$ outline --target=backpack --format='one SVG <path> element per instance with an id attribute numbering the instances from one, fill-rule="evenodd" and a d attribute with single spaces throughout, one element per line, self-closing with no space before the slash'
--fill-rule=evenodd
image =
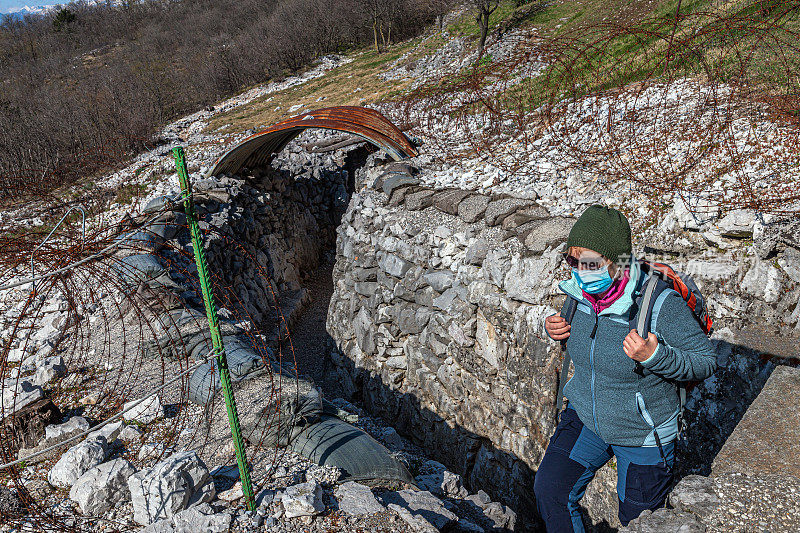
<path id="1" fill-rule="evenodd" d="M 649 277 L 639 296 L 636 298 L 630 320 L 631 329 L 636 329 L 639 335 L 645 339 L 649 336 L 653 309 L 658 296 L 664 291 L 670 289 L 675 291 L 683 298 L 699 325 L 706 335 L 712 335 L 713 323 L 708 313 L 706 300 L 697 286 L 690 276 L 678 273 L 666 264 L 641 260 L 640 264 L 643 272 L 648 273 Z M 687 398 L 687 392 L 693 389 L 699 382 L 695 381 L 681 381 L 676 383 L 680 401 L 680 409 L 678 417 L 678 430 L 681 435 L 684 428 L 684 410 Z M 561 344 L 564 357 L 562 368 L 560 373 L 556 405 L 556 416 L 560 414 L 563 398 L 563 390 L 571 359 L 566 348 L 566 339 Z M 568 296 L 559 314 L 570 324 L 576 312 L 578 301 Z M 640 363 L 636 362 L 635 372 L 642 374 L 644 369 Z"/>

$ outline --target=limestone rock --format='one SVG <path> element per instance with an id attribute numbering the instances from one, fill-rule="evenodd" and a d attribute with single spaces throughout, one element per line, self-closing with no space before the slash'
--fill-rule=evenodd
<path id="1" fill-rule="evenodd" d="M 40 386 L 35 385 L 29 381 L 25 380 L 21 380 L 14 384 L 10 387 L 4 388 L 2 392 L 2 408 L 3 412 L 6 417 L 18 411 L 35 402 L 44 398 L 44 392 Z"/>
<path id="2" fill-rule="evenodd" d="M 227 490 L 223 492 L 217 494 L 217 496 L 220 500 L 228 502 L 233 502 L 243 497 L 243 489 L 240 481 L 237 481 L 234 486 Z"/>
<path id="3" fill-rule="evenodd" d="M 477 323 L 476 344 L 477 351 L 490 366 L 496 369 L 499 367 L 499 361 L 504 360 L 507 353 L 507 345 L 504 340 L 500 337 L 493 324 L 484 316 L 483 312 L 479 309 L 477 315 Z"/>
<path id="4" fill-rule="evenodd" d="M 516 522 L 516 514 L 514 511 L 498 502 L 492 502 L 483 507 L 484 515 L 491 520 L 495 529 L 506 531 L 514 531 Z"/>
<path id="5" fill-rule="evenodd" d="M 200 503 L 211 501 L 215 495 L 214 486 L 207 468 L 194 451 L 177 453 L 158 463 L 154 467 L 137 472 L 127 480 L 131 495 L 134 513 L 133 520 L 140 524 L 147 525 L 159 520 L 172 517 L 181 511 Z"/>
<path id="6" fill-rule="evenodd" d="M 682 512 L 677 512 L 667 509 L 659 509 L 654 512 L 648 511 L 644 511 L 640 516 L 629 523 L 627 527 L 621 528 L 619 533 L 705 533 L 707 530 L 706 526 L 693 514 Z"/>
<path id="7" fill-rule="evenodd" d="M 62 356 L 55 356 L 53 357 L 47 357 L 41 360 L 37 365 L 36 373 L 32 379 L 33 385 L 43 386 L 60 377 L 64 376 L 66 373 L 66 368 Z"/>
<path id="8" fill-rule="evenodd" d="M 378 265 L 383 271 L 392 276 L 402 278 L 413 265 L 409 262 L 402 259 L 391 253 L 386 253 L 378 256 Z"/>
<path id="9" fill-rule="evenodd" d="M 122 428 L 119 434 L 119 438 L 126 443 L 130 443 L 139 440 L 144 433 L 136 427 L 132 425 L 127 425 Z"/>
<path id="10" fill-rule="evenodd" d="M 461 201 L 458 207 L 458 216 L 464 221 L 468 223 L 473 223 L 480 219 L 484 214 L 490 201 L 489 196 L 477 195 L 470 196 Z"/>
<path id="11" fill-rule="evenodd" d="M 468 496 L 468 492 L 463 485 L 463 480 L 460 476 L 445 469 L 443 465 L 435 461 L 427 461 L 432 464 L 441 465 L 441 468 L 435 468 L 433 472 L 419 475 L 415 479 L 417 486 L 439 496 L 443 496 L 457 498 L 464 498 Z"/>
<path id="12" fill-rule="evenodd" d="M 485 239 L 474 239 L 470 241 L 465 253 L 465 260 L 468 264 L 481 266 L 487 255 L 489 250 L 489 245 Z"/>
<path id="13" fill-rule="evenodd" d="M 414 515 L 419 515 L 432 525 L 437 530 L 441 530 L 447 526 L 458 520 L 457 516 L 445 507 L 441 500 L 440 500 L 428 491 L 416 491 L 408 489 L 399 491 L 386 493 L 383 497 L 383 501 L 387 506 L 394 505 L 409 511 Z"/>
<path id="14" fill-rule="evenodd" d="M 351 516 L 369 515 L 383 511 L 384 507 L 380 504 L 372 492 L 367 486 L 351 481 L 343 484 L 335 490 L 335 495 L 339 504 L 339 509 Z"/>
<path id="15" fill-rule="evenodd" d="M 64 423 L 56 425 L 48 425 L 45 429 L 45 436 L 46 440 L 55 440 L 74 433 L 88 430 L 90 426 L 88 421 L 84 417 L 78 416 L 74 416 Z"/>
<path id="16" fill-rule="evenodd" d="M 158 395 L 146 399 L 124 414 L 123 417 L 126 421 L 136 421 L 145 424 L 152 422 L 164 416 L 164 410 Z M 130 402 L 126 402 L 124 406 L 125 411 L 139 400 L 135 400 Z"/>
<path id="17" fill-rule="evenodd" d="M 392 503 L 388 504 L 388 509 L 395 511 L 411 528 L 415 533 L 437 533 L 441 531 L 430 522 L 421 514 L 411 512 L 410 510 L 397 504 Z"/>
<path id="18" fill-rule="evenodd" d="M 304 516 L 314 516 L 324 511 L 325 507 L 322 501 L 322 489 L 320 485 L 314 481 L 310 481 L 288 487 L 283 494 L 282 501 L 286 517 L 290 518 Z"/>
<path id="19" fill-rule="evenodd" d="M 451 215 L 457 215 L 460 202 L 468 196 L 474 194 L 473 191 L 458 189 L 437 192 L 434 198 L 433 203 L 434 207 L 442 211 Z"/>
<path id="20" fill-rule="evenodd" d="M 437 271 L 435 272 L 431 272 L 423 275 L 423 278 L 435 291 L 440 293 L 453 286 L 454 277 L 453 273 L 449 271 Z"/>
<path id="21" fill-rule="evenodd" d="M 354 330 L 356 335 L 356 340 L 359 347 L 365 354 L 370 355 L 374 353 L 376 348 L 374 331 L 370 317 L 366 310 L 362 307 L 359 311 L 353 323 Z"/>
<path id="22" fill-rule="evenodd" d="M 683 229 L 697 231 L 711 222 L 719 215 L 719 206 L 711 202 L 700 199 L 690 198 L 686 200 L 676 195 L 673 206 L 672 212 Z"/>
<path id="23" fill-rule="evenodd" d="M 550 282 L 553 278 L 556 264 L 552 257 L 545 255 L 540 258 L 532 257 L 521 258 L 515 256 L 510 263 L 510 268 L 504 280 L 505 289 L 509 297 L 516 300 L 533 304 L 540 304 L 549 290 Z"/>
<path id="24" fill-rule="evenodd" d="M 575 220 L 571 218 L 561 217 L 556 217 L 548 219 L 542 220 L 534 222 L 536 227 L 529 229 L 519 237 L 527 249 L 535 253 L 542 253 L 548 248 L 554 247 L 567 240 L 570 230 L 574 224 Z"/>
<path id="25" fill-rule="evenodd" d="M 780 270 L 765 261 L 757 260 L 750 270 L 748 270 L 743 279 L 741 284 L 744 289 L 769 303 L 774 303 L 780 298 L 783 288 L 783 276 Z"/>
<path id="26" fill-rule="evenodd" d="M 329 487 L 338 481 L 343 475 L 343 471 L 339 468 L 334 466 L 320 465 L 311 465 L 306 471 L 306 481 L 315 481 L 324 487 Z"/>
<path id="27" fill-rule="evenodd" d="M 500 225 L 505 217 L 517 210 L 531 206 L 532 202 L 528 200 L 512 198 L 504 198 L 495 200 L 488 204 L 484 216 L 484 220 L 488 226 Z"/>
<path id="28" fill-rule="evenodd" d="M 779 365 L 773 371 L 760 393 L 752 403 L 714 459 L 712 469 L 715 474 L 728 473 L 741 473 L 751 476 L 767 477 L 780 474 L 800 477 L 800 464 L 796 459 L 800 453 L 800 425 L 786 421 L 800 419 L 800 405 L 796 400 L 800 390 L 800 369 Z"/>
<path id="29" fill-rule="evenodd" d="M 108 444 L 113 443 L 120 435 L 124 426 L 123 420 L 120 420 L 115 422 L 109 423 L 90 433 L 87 438 L 94 438 L 103 437 Z"/>
<path id="30" fill-rule="evenodd" d="M 115 459 L 106 463 L 93 467 L 77 479 L 70 490 L 69 498 L 78 504 L 83 514 L 94 516 L 101 516 L 121 501 L 129 498 L 130 494 L 126 480 L 135 473 L 135 469 L 126 459 Z"/>
<path id="31" fill-rule="evenodd" d="M 756 220 L 756 214 L 753 210 L 745 209 L 736 209 L 726 214 L 716 225 L 723 237 L 736 238 L 744 238 L 752 236 Z"/>
<path id="32" fill-rule="evenodd" d="M 713 483 L 709 478 L 696 475 L 690 475 L 683 478 L 673 489 L 669 496 L 669 501 L 672 506 L 677 509 L 693 513 L 701 517 L 710 515 L 713 511 L 719 507 L 721 502 L 719 498 L 713 489 Z"/>
<path id="33" fill-rule="evenodd" d="M 91 469 L 105 460 L 107 452 L 105 439 L 88 439 L 74 446 L 65 452 L 48 473 L 48 482 L 52 485 L 63 488 L 69 488 L 82 476 Z"/>
<path id="34" fill-rule="evenodd" d="M 423 190 L 406 195 L 405 200 L 405 206 L 407 210 L 414 211 L 420 210 L 431 206 L 433 203 L 433 195 L 435 191 L 431 190 Z"/>
<path id="35" fill-rule="evenodd" d="M 406 446 L 401 436 L 397 432 L 394 428 L 388 427 L 383 430 L 381 435 L 380 440 L 385 444 L 391 449 L 399 449 L 401 450 Z"/>
<path id="36" fill-rule="evenodd" d="M 170 517 L 154 523 L 141 530 L 142 533 L 221 533 L 230 531 L 232 516 L 227 512 L 215 513 L 208 503 L 204 503 L 179 512 Z"/>
<path id="37" fill-rule="evenodd" d="M 397 173 L 393 173 L 382 182 L 382 189 L 385 194 L 391 195 L 394 190 L 401 186 L 408 185 L 417 185 L 421 182 L 417 179 L 407 175 Z"/>

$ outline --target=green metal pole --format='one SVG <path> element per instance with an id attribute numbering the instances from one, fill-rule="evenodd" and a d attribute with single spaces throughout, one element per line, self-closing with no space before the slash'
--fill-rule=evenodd
<path id="1" fill-rule="evenodd" d="M 236 405 L 231 385 L 230 374 L 219 326 L 219 321 L 199 227 L 194 208 L 190 184 L 185 159 L 183 147 L 175 147 L 173 151 L 179 180 L 184 199 L 184 207 L 191 235 L 196 264 L 197 268 L 214 350 L 217 355 L 217 362 L 236 453 L 243 493 L 248 510 L 255 511 L 255 504 L 249 470 L 247 464 L 244 443 L 241 433 Z"/>

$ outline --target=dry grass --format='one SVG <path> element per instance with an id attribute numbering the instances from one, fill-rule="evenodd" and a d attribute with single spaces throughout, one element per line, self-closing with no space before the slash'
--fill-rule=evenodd
<path id="1" fill-rule="evenodd" d="M 421 39 L 415 39 L 407 42 L 394 45 L 379 55 L 373 50 L 354 53 L 352 62 L 332 70 L 321 77 L 302 85 L 274 93 L 256 100 L 246 106 L 217 116 L 210 121 L 206 131 L 232 133 L 254 128 L 262 128 L 312 109 L 324 107 L 347 105 L 360 106 L 378 102 L 398 95 L 407 88 L 409 81 L 385 81 L 376 75 L 386 70 L 389 63 L 397 59 L 420 43 Z M 299 105 L 303 106 L 290 112 L 290 108 Z"/>

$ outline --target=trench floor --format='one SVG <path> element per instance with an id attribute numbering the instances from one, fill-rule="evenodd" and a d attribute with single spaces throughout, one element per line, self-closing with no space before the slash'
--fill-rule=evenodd
<path id="1" fill-rule="evenodd" d="M 333 262 L 325 261 L 311 273 L 308 279 L 302 282 L 302 286 L 310 291 L 311 302 L 302 313 L 290 332 L 292 345 L 299 374 L 309 376 L 322 390 L 324 396 L 329 399 L 341 396 L 341 389 L 331 372 L 328 355 L 333 343 L 332 339 L 326 329 L 327 314 L 334 287 L 332 278 Z"/>

